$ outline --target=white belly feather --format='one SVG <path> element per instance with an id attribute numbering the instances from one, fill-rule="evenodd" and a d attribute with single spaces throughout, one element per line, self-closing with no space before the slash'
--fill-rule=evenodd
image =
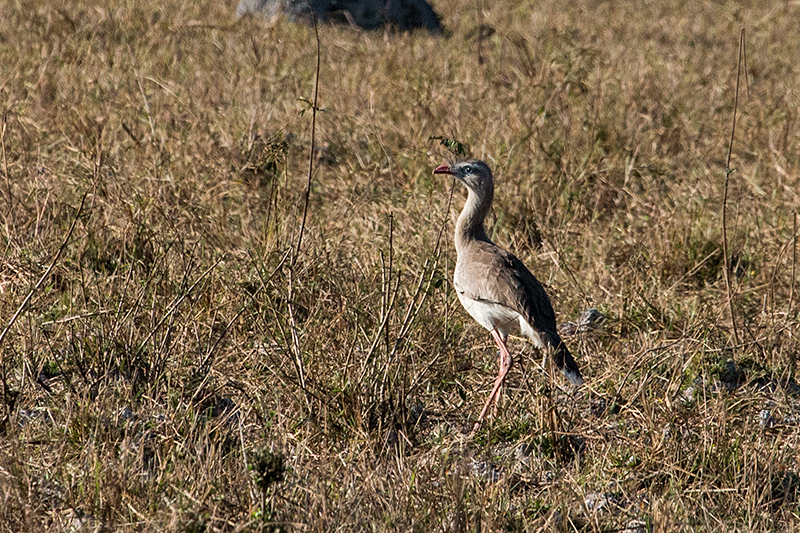
<path id="1" fill-rule="evenodd" d="M 467 312 L 480 324 L 488 330 L 497 329 L 504 339 L 510 334 L 516 335 L 520 334 L 530 339 L 537 348 L 544 348 L 544 345 L 537 331 L 515 310 L 497 303 L 479 300 L 474 300 L 465 296 L 461 292 L 457 292 L 460 301 Z"/>

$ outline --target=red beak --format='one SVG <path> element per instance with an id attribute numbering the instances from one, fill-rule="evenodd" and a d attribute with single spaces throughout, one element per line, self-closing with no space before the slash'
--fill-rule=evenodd
<path id="1" fill-rule="evenodd" d="M 434 169 L 433 173 L 436 174 L 447 174 L 454 175 L 454 174 L 449 166 L 445 165 L 442 165 Z"/>

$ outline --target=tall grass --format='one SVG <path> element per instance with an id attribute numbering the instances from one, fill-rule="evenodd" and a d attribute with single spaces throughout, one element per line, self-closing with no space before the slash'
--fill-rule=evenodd
<path id="1" fill-rule="evenodd" d="M 320 26 L 319 98 L 313 151 L 311 117 L 317 55 L 314 28 L 280 21 L 233 20 L 234 4 L 76 1 L 56 5 L 35 0 L 0 5 L 0 109 L 2 113 L 0 327 L 10 326 L 0 349 L 0 530 L 275 531 L 534 531 L 556 529 L 596 531 L 797 531 L 798 525 L 800 390 L 795 380 L 798 324 L 796 284 L 800 88 L 798 6 L 792 3 L 544 2 L 438 3 L 449 38 Z M 451 156 L 436 137 L 456 138 L 495 169 L 498 191 L 488 230 L 495 240 L 518 254 L 546 285 L 561 322 L 594 305 L 610 317 L 603 331 L 567 339 L 587 378 L 587 386 L 575 393 L 521 340 L 512 345 L 520 359 L 498 415 L 473 439 L 466 439 L 498 365 L 490 337 L 461 310 L 450 283 L 455 256 L 450 234 L 464 191 L 430 173 Z M 729 259 L 723 256 L 720 213 L 734 96 L 739 31 L 747 28 L 748 85 L 740 98 L 727 202 Z M 734 342 L 724 277 L 728 260 L 740 341 Z M 303 239 L 299 240 L 309 176 L 311 185 Z"/>

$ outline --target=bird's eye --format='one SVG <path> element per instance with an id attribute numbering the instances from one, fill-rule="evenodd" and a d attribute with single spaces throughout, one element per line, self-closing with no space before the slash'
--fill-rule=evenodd
<path id="1" fill-rule="evenodd" d="M 469 174 L 473 173 L 473 167 L 469 166 L 465 166 L 463 169 L 465 174 Z"/>

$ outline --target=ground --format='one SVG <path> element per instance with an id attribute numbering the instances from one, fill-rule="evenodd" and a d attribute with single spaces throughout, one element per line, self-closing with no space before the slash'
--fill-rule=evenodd
<path id="1" fill-rule="evenodd" d="M 800 168 L 800 43 L 798 2 L 461 2 L 437 1 L 447 36 L 322 26 L 306 25 L 234 16 L 236 2 L 11 2 L 0 5 L 0 156 L 0 531 L 796 531 L 800 529 L 800 389 L 796 383 L 799 317 L 796 272 Z M 492 338 L 461 309 L 451 284 L 455 256 L 451 231 L 465 191 L 431 170 L 456 158 L 456 151 L 485 160 L 494 168 L 497 193 L 486 231 L 523 260 L 545 285 L 561 323 L 594 306 L 608 318 L 601 329 L 566 338 L 587 382 L 575 390 L 520 338 L 510 344 L 517 359 L 500 409 L 475 436 L 468 435 L 498 370 Z"/>

